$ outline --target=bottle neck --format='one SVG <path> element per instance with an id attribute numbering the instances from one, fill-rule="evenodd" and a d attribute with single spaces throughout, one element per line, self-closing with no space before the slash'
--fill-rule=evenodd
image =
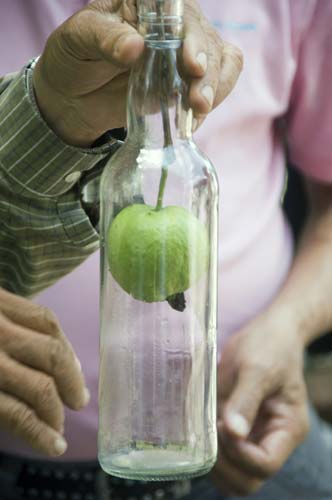
<path id="1" fill-rule="evenodd" d="M 192 112 L 188 105 L 187 86 L 180 76 L 177 68 L 178 52 L 182 44 L 181 40 L 156 41 L 146 40 L 145 52 L 138 64 L 133 70 L 130 78 L 127 110 L 128 138 L 137 141 L 142 145 L 153 148 L 167 147 L 179 140 L 190 139 L 192 134 Z"/>
<path id="2" fill-rule="evenodd" d="M 184 0 L 137 0 L 137 10 L 139 22 L 138 25 L 138 30 L 146 40 L 182 40 L 184 33 L 184 20 L 183 16 L 184 12 Z"/>

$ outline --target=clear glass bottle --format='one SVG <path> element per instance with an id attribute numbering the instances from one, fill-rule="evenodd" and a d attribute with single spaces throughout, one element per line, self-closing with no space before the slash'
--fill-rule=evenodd
<path id="1" fill-rule="evenodd" d="M 98 445 L 100 465 L 108 473 L 122 478 L 148 480 L 167 480 L 198 476 L 208 472 L 215 462 L 217 453 L 216 410 L 217 235 L 218 219 L 218 186 L 214 168 L 198 149 L 192 139 L 192 111 L 188 108 L 187 87 L 177 69 L 178 54 L 181 49 L 183 34 L 183 0 L 139 0 L 138 5 L 139 29 L 145 38 L 145 53 L 131 73 L 128 100 L 128 134 L 126 140 L 105 169 L 101 183 L 101 320 L 99 411 L 100 415 Z"/>

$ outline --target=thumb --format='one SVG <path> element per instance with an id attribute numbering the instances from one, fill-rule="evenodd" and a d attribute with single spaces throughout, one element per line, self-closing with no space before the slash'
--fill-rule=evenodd
<path id="1" fill-rule="evenodd" d="M 110 4 L 109 9 L 105 9 L 105 2 L 94 2 L 73 16 L 62 25 L 59 29 L 61 35 L 61 40 L 67 52 L 73 55 L 80 60 L 88 60 L 92 61 L 104 60 L 119 68 L 125 69 L 133 64 L 141 54 L 144 47 L 144 41 L 142 37 L 132 25 L 128 23 L 126 19 L 117 12 L 112 12 L 112 2 L 106 2 L 106 5 Z"/>
<path id="2" fill-rule="evenodd" d="M 261 404 L 265 397 L 264 383 L 260 374 L 251 370 L 242 370 L 239 375 L 231 393 L 226 402 L 224 408 L 222 415 L 223 427 L 229 433 L 239 438 L 247 438 L 252 429 Z"/>

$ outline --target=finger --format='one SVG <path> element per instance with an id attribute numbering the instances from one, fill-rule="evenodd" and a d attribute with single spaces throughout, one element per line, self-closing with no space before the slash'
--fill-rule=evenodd
<path id="1" fill-rule="evenodd" d="M 63 333 L 61 327 L 55 315 L 51 310 L 24 298 L 11 293 L 0 288 L 0 296 L 1 312 L 9 319 L 13 322 L 41 333 L 45 333 L 57 338 L 63 338 Z"/>
<path id="2" fill-rule="evenodd" d="M 223 46 L 221 62 L 221 67 L 219 75 L 218 85 L 217 87 L 214 105 L 216 107 L 228 96 L 235 86 L 238 80 L 243 68 L 243 56 L 241 51 L 234 45 L 224 41 Z"/>
<path id="3" fill-rule="evenodd" d="M 49 308 L 42 306 L 24 298 L 12 294 L 0 288 L 0 295 L 1 311 L 12 323 L 20 325 L 24 328 L 37 331 L 38 333 L 50 335 L 51 336 L 62 341 L 71 353 L 76 364 L 80 372 L 80 363 L 69 342 L 63 332 L 60 324 L 55 314 Z"/>
<path id="4" fill-rule="evenodd" d="M 282 466 L 294 450 L 298 442 L 295 443 L 289 431 L 280 430 L 272 433 L 265 437 L 263 441 L 259 445 L 246 441 L 234 443 L 232 447 L 228 447 L 224 449 L 229 461 L 236 464 L 240 469 L 265 480 L 275 474 Z"/>
<path id="5" fill-rule="evenodd" d="M 239 496 L 246 496 L 254 493 L 259 490 L 263 483 L 263 481 L 240 470 L 227 460 L 226 456 L 221 456 L 214 469 L 213 476 L 220 488 L 224 489 L 226 493 Z"/>
<path id="6" fill-rule="evenodd" d="M 268 457 L 264 449 L 263 449 L 258 445 L 246 440 L 235 440 L 231 438 L 225 433 L 220 433 L 218 437 L 219 439 L 219 444 L 224 459 L 226 459 L 240 470 L 249 475 L 262 480 L 265 480 L 271 476 L 275 471 L 274 467 L 270 459 L 273 457 Z"/>
<path id="7" fill-rule="evenodd" d="M 8 394 L 25 403 L 35 411 L 40 420 L 45 422 L 59 432 L 63 433 L 64 417 L 63 405 L 57 392 L 56 387 L 52 378 L 42 373 L 22 365 L 13 360 L 4 354 L 0 352 L 0 390 Z"/>
<path id="8" fill-rule="evenodd" d="M 282 466 L 297 447 L 304 439 L 305 433 L 297 432 L 297 428 L 289 429 L 280 429 L 267 434 L 260 442 L 260 446 L 265 455 L 265 464 L 260 458 L 260 461 L 267 469 L 271 471 L 271 475 L 280 469 Z M 256 461 L 257 464 L 259 457 L 255 448 L 252 449 L 248 447 L 247 449 L 248 457 L 252 462 Z M 303 424 L 300 417 L 297 423 L 299 429 L 303 429 Z"/>
<path id="9" fill-rule="evenodd" d="M 39 419 L 35 413 L 27 406 L 10 395 L 0 392 L 0 426 L 17 435 L 38 451 L 51 456 L 58 456 L 63 454 L 66 450 L 67 444 L 63 437 L 53 429 Z"/>
<path id="10" fill-rule="evenodd" d="M 85 406 L 89 400 L 89 393 L 85 386 L 84 378 L 79 365 L 68 342 L 62 339 L 56 339 L 17 325 L 8 320 L 1 322 L 0 336 L 1 344 L 6 352 L 17 361 L 34 369 L 46 373 L 54 379 L 59 394 L 63 402 L 72 409 L 79 409 Z"/>
<path id="11" fill-rule="evenodd" d="M 198 119 L 194 118 L 193 117 L 192 131 L 193 133 L 197 131 L 201 126 L 204 122 L 206 118 L 206 117 Z"/>
<path id="12" fill-rule="evenodd" d="M 309 417 L 307 408 L 304 404 L 302 409 L 294 408 L 294 420 L 293 424 L 288 422 L 286 427 L 282 428 L 271 427 L 267 427 L 267 431 L 263 433 L 259 441 L 254 443 L 250 440 L 236 440 L 232 439 L 225 433 L 220 433 L 218 437 L 221 449 L 229 461 L 234 463 L 238 467 L 248 473 L 263 479 L 267 479 L 276 473 L 283 465 L 295 449 L 305 438 L 309 429 Z"/>
<path id="13" fill-rule="evenodd" d="M 103 60 L 107 61 L 112 65 L 114 72 L 114 77 L 123 70 L 131 66 L 139 57 L 142 53 L 144 46 L 144 41 L 135 28 L 120 18 L 118 14 L 107 10 L 101 10 L 99 6 L 91 5 L 86 8 L 75 15 L 67 21 L 52 35 L 58 37 L 64 50 L 79 60 Z"/>
<path id="14" fill-rule="evenodd" d="M 197 118 L 204 118 L 210 111 L 221 103 L 229 94 L 236 84 L 242 70 L 242 53 L 238 48 L 224 41 L 218 40 L 219 47 L 209 45 L 208 66 L 207 71 L 202 78 L 193 80 L 191 84 L 189 97 L 190 103 L 193 108 Z"/>
<path id="15" fill-rule="evenodd" d="M 190 82 L 189 93 L 189 105 L 193 108 L 194 115 L 197 119 L 205 117 L 212 109 L 214 105 L 216 93 L 218 85 L 220 66 L 220 60 L 216 52 L 209 52 L 206 72 L 202 78 L 195 78 Z"/>
<path id="16" fill-rule="evenodd" d="M 234 387 L 230 395 L 224 405 L 222 412 L 222 432 L 228 432 L 232 435 L 239 438 L 247 438 L 254 424 L 255 419 L 259 411 L 260 406 L 265 398 L 265 393 L 266 381 L 262 379 L 262 371 L 254 368 L 247 368 L 241 370 L 239 374 Z"/>
<path id="17" fill-rule="evenodd" d="M 182 52 L 180 56 L 180 66 L 185 75 L 191 78 L 202 78 L 206 71 L 208 63 L 207 52 L 208 49 L 206 36 L 203 28 L 202 17 L 199 10 L 193 7 L 191 3 L 186 4 L 184 19 L 185 39 L 184 39 Z"/>

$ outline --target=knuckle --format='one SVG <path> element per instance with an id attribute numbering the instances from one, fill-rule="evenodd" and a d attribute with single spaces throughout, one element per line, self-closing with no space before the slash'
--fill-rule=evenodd
<path id="1" fill-rule="evenodd" d="M 197 4 L 192 2 L 187 1 L 185 7 L 185 16 L 188 21 L 193 21 L 201 25 L 202 23 L 202 14 Z"/>
<path id="2" fill-rule="evenodd" d="M 244 62 L 243 52 L 236 46 L 232 44 L 228 43 L 226 44 L 225 44 L 223 48 L 223 52 L 229 54 L 231 57 L 238 71 L 242 71 Z"/>
<path id="3" fill-rule="evenodd" d="M 50 339 L 49 346 L 49 350 L 48 354 L 49 358 L 49 363 L 52 371 L 56 370 L 57 366 L 62 363 L 63 363 L 64 359 L 64 353 L 65 353 L 63 344 L 57 340 L 53 339 Z"/>
<path id="4" fill-rule="evenodd" d="M 209 44 L 215 53 L 216 57 L 220 57 L 220 53 L 222 52 L 224 43 L 218 32 L 210 22 L 205 18 L 201 19 L 202 27 L 206 36 L 208 44 Z"/>
<path id="5" fill-rule="evenodd" d="M 22 427 L 22 431 L 23 431 L 26 437 L 27 437 L 36 445 L 43 440 L 43 431 L 42 427 L 34 414 L 30 413 L 30 416 L 26 418 Z"/>
<path id="6" fill-rule="evenodd" d="M 207 23 L 208 27 L 207 29 L 209 42 L 210 44 L 214 49 L 214 51 L 216 55 L 216 57 L 220 57 L 220 56 L 224 49 L 224 45 L 223 41 L 216 30 L 211 24 Z"/>
<path id="7" fill-rule="evenodd" d="M 237 50 L 237 54 L 234 56 L 235 62 L 239 71 L 241 72 L 243 70 L 244 64 L 244 57 L 242 51 L 241 52 L 238 48 Z"/>
<path id="8" fill-rule="evenodd" d="M 215 51 L 210 49 L 208 52 L 208 65 L 211 72 L 212 70 L 215 74 L 216 78 L 219 77 L 219 73 L 221 68 L 221 60 L 219 56 L 218 58 L 215 52 Z"/>
<path id="9" fill-rule="evenodd" d="M 250 359 L 242 361 L 242 364 L 240 374 L 242 381 L 250 381 L 252 386 L 256 385 L 257 389 L 259 389 L 259 393 L 264 394 L 272 391 L 273 388 L 275 388 L 278 381 L 276 374 L 272 368 L 262 359 Z"/>
<path id="10" fill-rule="evenodd" d="M 49 405 L 56 400 L 57 396 L 57 392 L 55 384 L 52 378 L 46 375 L 40 381 L 39 379 L 37 394 L 37 403 L 42 406 Z"/>
<path id="11" fill-rule="evenodd" d="M 57 318 L 54 312 L 50 309 L 46 307 L 41 307 L 41 312 L 43 319 L 44 325 L 48 332 L 53 333 L 60 333 L 61 329 Z"/>
<path id="12" fill-rule="evenodd" d="M 38 419 L 35 412 L 31 409 L 23 404 L 18 403 L 12 405 L 9 412 L 8 417 L 8 427 L 14 434 L 18 435 L 32 444 L 36 446 L 41 444 L 43 441 L 43 428 Z"/>
<path id="13" fill-rule="evenodd" d="M 70 18 L 60 27 L 58 32 L 60 36 L 61 42 L 62 40 L 66 47 L 71 47 L 76 44 L 76 40 L 77 36 L 80 32 L 80 26 L 82 22 L 86 15 L 86 11 L 82 11 L 77 13 L 76 15 Z"/>
<path id="14" fill-rule="evenodd" d="M 22 404 L 12 404 L 8 412 L 8 422 L 10 429 L 14 430 L 25 430 L 29 428 L 33 419 L 33 411 L 28 408 Z"/>

